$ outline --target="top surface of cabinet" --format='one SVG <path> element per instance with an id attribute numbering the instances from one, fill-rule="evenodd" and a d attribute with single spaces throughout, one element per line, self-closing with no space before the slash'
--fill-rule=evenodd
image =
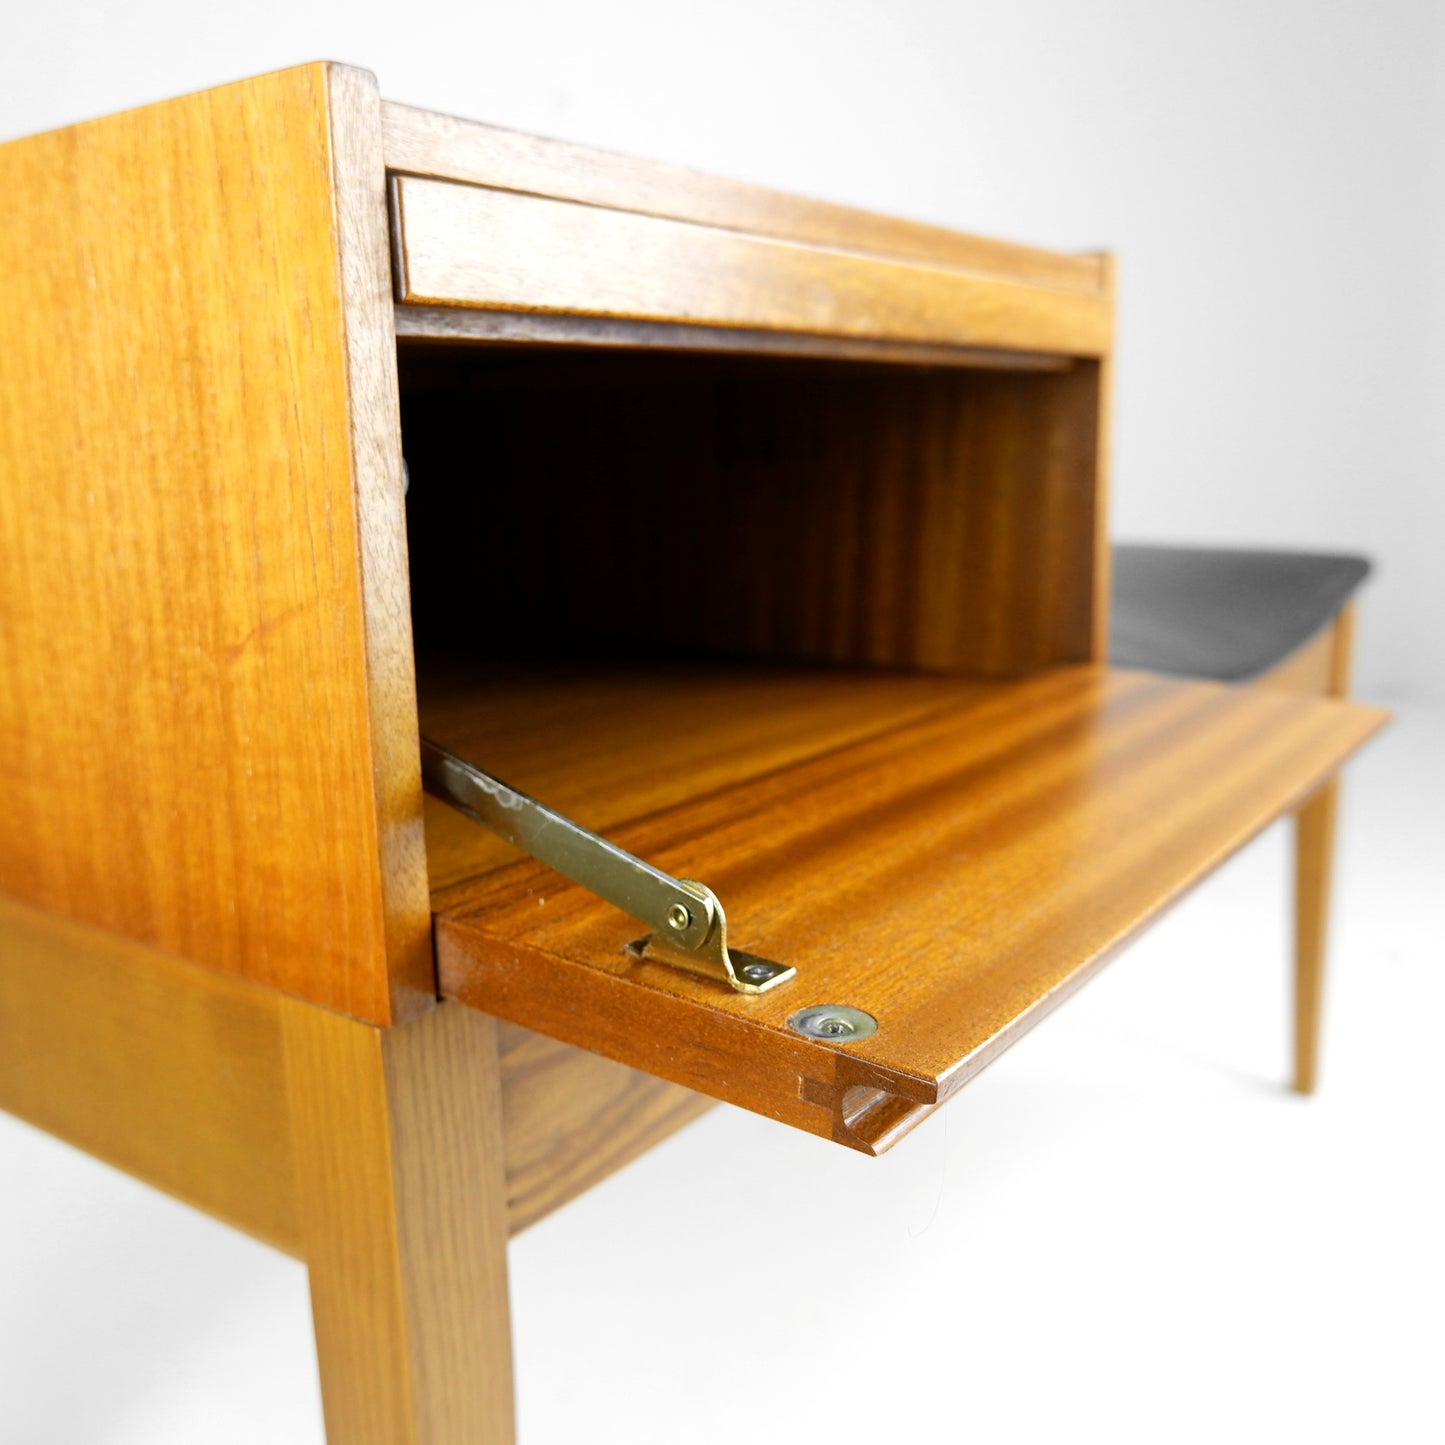
<path id="1" fill-rule="evenodd" d="M 384 162 L 396 174 L 443 179 L 512 192 L 545 196 L 592 206 L 882 258 L 957 269 L 1000 280 L 1089 294 L 1108 289 L 1108 259 L 1099 255 L 1075 255 L 986 238 L 803 197 L 666 164 L 531 135 L 391 102 L 382 102 Z"/>
<path id="2" fill-rule="evenodd" d="M 465 319 L 469 309 L 583 319 L 608 318 L 774 336 L 779 333 L 903 347 L 1095 357 L 1107 351 L 1112 323 L 1108 258 L 1052 253 L 891 219 L 388 104 L 383 110 L 386 157 L 390 172 L 399 326 L 403 334 L 499 336 L 495 322 Z"/>

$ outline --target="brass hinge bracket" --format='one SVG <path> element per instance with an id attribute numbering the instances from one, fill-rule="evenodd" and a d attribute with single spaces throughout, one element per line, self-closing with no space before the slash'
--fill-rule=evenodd
<path id="1" fill-rule="evenodd" d="M 796 969 L 728 948 L 726 916 L 720 899 L 703 883 L 673 877 L 538 801 L 510 787 L 459 756 L 424 737 L 420 740 L 424 789 L 509 842 L 648 926 L 652 934 L 629 947 L 640 958 L 666 963 L 727 983 L 738 992 L 758 994 L 795 978 Z"/>

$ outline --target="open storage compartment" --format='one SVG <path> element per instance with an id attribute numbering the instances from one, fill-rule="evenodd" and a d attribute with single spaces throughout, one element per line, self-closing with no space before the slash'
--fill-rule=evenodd
<path id="1" fill-rule="evenodd" d="M 888 1147 L 1059 1001 L 1133 932 L 1280 813 L 1304 800 L 1378 724 L 1379 714 L 1354 705 L 1113 671 L 1095 661 L 1098 365 L 1064 359 L 1020 369 L 686 353 L 405 343 L 400 352 L 413 603 L 422 732 L 676 876 L 702 879 L 724 900 L 734 946 L 797 968 L 793 982 L 752 997 L 636 954 L 638 922 L 429 798 L 427 822 L 440 977 L 445 994 L 516 1023 L 873 1153 Z M 813 1037 L 789 1022 L 808 1007 L 843 1005 L 877 1019 L 869 1037 Z"/>
<path id="2" fill-rule="evenodd" d="M 1111 261 L 987 241 L 390 105 L 383 107 L 404 440 L 412 478 L 408 520 L 421 730 L 433 740 L 678 878 L 707 883 L 726 907 L 731 946 L 796 969 L 794 979 L 757 995 L 637 956 L 638 922 L 428 797 L 427 836 L 441 991 L 504 1019 L 872 1153 L 885 1149 L 1053 1006 L 1134 931 L 1272 819 L 1307 798 L 1384 719 L 1378 711 L 1332 701 L 1122 673 L 1107 668 L 1107 534 L 1102 460 L 1113 322 Z M 873 1016 L 875 1032 L 799 1033 L 796 1015 L 819 1005 Z"/>

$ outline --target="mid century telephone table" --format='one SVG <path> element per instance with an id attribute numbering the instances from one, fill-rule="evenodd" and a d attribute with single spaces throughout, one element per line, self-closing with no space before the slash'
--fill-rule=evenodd
<path id="1" fill-rule="evenodd" d="M 887 1149 L 1088 977 L 1123 941 L 1275 817 L 1302 807 L 1320 857 L 1332 777 L 1383 715 L 1336 697 L 1341 639 L 1325 636 L 1275 689 L 1173 679 L 1107 667 L 1106 434 L 1113 310 L 1110 261 L 980 240 L 384 103 L 366 72 L 316 63 L 2 146 L 0 482 L 0 1105 L 307 1262 L 329 1436 L 336 1442 L 494 1442 L 513 1432 L 505 1240 L 721 1098 L 868 1153 Z"/>

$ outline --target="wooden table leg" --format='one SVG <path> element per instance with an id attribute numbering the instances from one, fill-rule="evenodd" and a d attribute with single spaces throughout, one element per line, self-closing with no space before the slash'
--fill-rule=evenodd
<path id="1" fill-rule="evenodd" d="M 1321 787 L 1297 813 L 1295 823 L 1295 1056 L 1293 1088 L 1304 1095 L 1314 1092 L 1317 1079 L 1327 941 L 1340 784 L 1337 776 Z M 1323 692 L 1336 697 L 1348 696 L 1353 636 L 1353 605 L 1348 605 L 1339 613 L 1323 641 Z"/>
<path id="2" fill-rule="evenodd" d="M 447 1003 L 421 1019 L 384 1032 L 304 1003 L 286 1004 L 283 1019 L 295 1173 L 304 1255 L 308 1264 L 329 1445 L 500 1445 L 513 1439 L 512 1371 L 506 1264 L 507 1222 L 495 1026 L 487 1017 Z"/>
<path id="3" fill-rule="evenodd" d="M 1326 947 L 1332 879 L 1334 842 L 1339 790 L 1339 781 L 1333 778 L 1296 815 L 1295 1059 L 1294 1089 L 1303 1094 L 1312 1093 L 1316 1086 Z"/>

